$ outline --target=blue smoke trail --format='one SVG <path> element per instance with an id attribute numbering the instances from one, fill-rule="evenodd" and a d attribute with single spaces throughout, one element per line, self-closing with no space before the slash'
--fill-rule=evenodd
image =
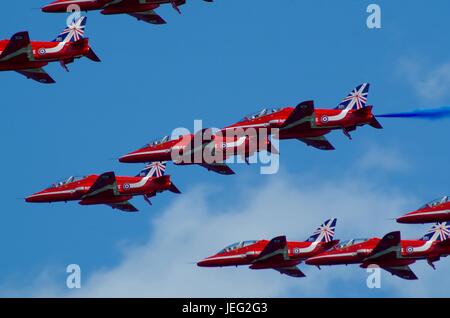
<path id="1" fill-rule="evenodd" d="M 411 112 L 397 113 L 384 114 L 380 115 L 376 115 L 376 117 L 385 118 L 413 118 L 433 120 L 437 120 L 446 118 L 450 118 L 450 107 L 448 106 L 434 109 L 428 109 L 416 110 Z"/>

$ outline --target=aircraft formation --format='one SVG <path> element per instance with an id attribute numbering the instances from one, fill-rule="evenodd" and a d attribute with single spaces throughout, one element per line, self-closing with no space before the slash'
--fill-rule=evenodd
<path id="1" fill-rule="evenodd" d="M 297 266 L 303 262 L 308 265 L 323 266 L 358 264 L 363 268 L 375 265 L 398 277 L 408 280 L 417 280 L 416 276 L 409 266 L 419 260 L 425 260 L 432 268 L 436 270 L 434 263 L 450 254 L 450 222 L 436 223 L 422 238 L 415 240 L 402 240 L 399 231 L 388 233 L 383 238 L 353 239 L 344 241 L 334 240 L 335 230 L 337 219 L 333 218 L 324 222 L 307 240 L 297 242 L 287 241 L 285 236 L 276 237 L 269 241 L 265 240 L 242 241 L 231 245 L 223 249 L 216 254 L 199 261 L 196 265 L 203 267 L 249 266 L 250 269 L 272 269 L 289 276 L 299 278 L 306 276 Z"/>
<path id="2" fill-rule="evenodd" d="M 181 193 L 166 173 L 167 161 L 177 165 L 197 165 L 223 175 L 236 174 L 227 163 L 229 158 L 238 157 L 249 164 L 249 158 L 262 151 L 278 156 L 279 152 L 273 141 L 295 140 L 320 150 L 330 151 L 336 149 L 325 136 L 336 129 L 352 140 L 351 133 L 359 127 L 368 126 L 378 129 L 383 129 L 377 117 L 402 117 L 402 114 L 374 115 L 372 105 L 368 104 L 369 83 L 362 83 L 356 87 L 335 107 L 318 108 L 312 100 L 301 102 L 294 106 L 264 108 L 220 129 L 207 128 L 194 133 L 162 137 L 120 157 L 119 163 L 145 163 L 145 168 L 136 176 L 117 176 L 113 171 L 81 177 L 69 177 L 27 197 L 25 201 L 29 203 L 44 203 L 77 201 L 81 205 L 105 205 L 124 212 L 138 212 L 137 208 L 129 200 L 141 195 L 147 203 L 158 194 L 168 191 L 177 194 Z M 435 269 L 435 262 L 450 254 L 450 199 L 446 196 L 433 201 L 414 211 L 406 213 L 395 220 L 399 223 L 410 224 L 435 223 L 426 235 L 417 240 L 403 240 L 399 231 L 389 233 L 381 238 L 353 239 L 342 242 L 334 240 L 337 218 L 325 221 L 306 241 L 288 241 L 284 235 L 268 240 L 242 241 L 231 245 L 197 263 L 201 267 L 247 266 L 252 270 L 271 269 L 292 277 L 306 277 L 298 266 L 302 263 L 319 267 L 346 264 L 358 264 L 364 269 L 374 264 L 394 275 L 411 281 L 418 278 L 409 266 L 420 260 L 425 260 Z M 44 84 L 55 84 L 54 80 L 43 68 L 50 63 L 57 62 L 68 72 L 68 65 L 81 58 L 85 57 L 95 62 L 101 62 L 85 36 L 87 17 L 81 16 L 76 18 L 52 41 L 32 41 L 28 32 L 18 32 L 9 39 L 0 41 L 0 71 L 14 71 L 28 78 Z M 162 5 L 170 5 L 181 14 L 179 7 L 185 4 L 184 0 L 56 0 L 44 6 L 41 11 L 48 13 L 69 13 L 75 11 L 99 11 L 104 15 L 127 14 L 141 21 L 153 24 L 166 24 L 165 20 L 154 11 Z"/>

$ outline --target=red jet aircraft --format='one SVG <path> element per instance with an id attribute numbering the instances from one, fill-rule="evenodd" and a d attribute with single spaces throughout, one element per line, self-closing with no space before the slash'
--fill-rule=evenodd
<path id="1" fill-rule="evenodd" d="M 339 242 L 333 240 L 337 219 L 330 219 L 322 224 L 306 242 L 287 242 L 285 236 L 276 237 L 270 241 L 265 240 L 255 241 L 246 241 L 233 244 L 225 248 L 215 255 L 198 262 L 197 266 L 204 267 L 214 267 L 233 266 L 250 265 L 249 269 L 273 269 L 283 274 L 294 277 L 305 277 L 304 273 L 297 267 L 301 262 L 310 257 L 323 252 L 331 248 Z"/>
<path id="2" fill-rule="evenodd" d="M 186 0 L 57 0 L 43 7 L 42 12 L 59 13 L 73 12 L 75 8 L 81 11 L 101 10 L 102 14 L 106 15 L 123 14 L 127 14 L 138 19 L 138 20 L 154 24 L 164 24 L 167 22 L 157 14 L 154 10 L 158 8 L 161 4 L 171 4 L 174 9 L 178 12 L 181 13 L 178 7 L 186 3 Z M 203 0 L 207 2 L 213 2 L 213 0 Z"/>
<path id="3" fill-rule="evenodd" d="M 128 201 L 134 197 L 142 195 L 147 202 L 152 205 L 149 199 L 164 191 L 168 190 L 174 193 L 181 193 L 175 185 L 171 182 L 170 176 L 164 176 L 165 168 L 165 163 L 154 163 L 145 167 L 137 177 L 129 177 L 115 176 L 114 172 L 108 172 L 101 175 L 92 175 L 82 178 L 69 177 L 66 181 L 57 183 L 46 189 L 30 196 L 26 198 L 26 202 L 33 203 L 46 203 L 57 202 L 78 201 L 82 205 L 89 205 L 106 204 L 114 209 L 118 209 L 125 212 L 135 212 L 139 211 Z"/>
<path id="4" fill-rule="evenodd" d="M 324 136 L 333 130 L 342 130 L 347 137 L 351 139 L 350 132 L 355 130 L 359 126 L 369 125 L 378 129 L 383 128 L 372 113 L 372 106 L 366 106 L 370 86 L 367 82 L 356 87 L 335 109 L 315 109 L 313 101 L 302 102 L 296 107 L 289 107 L 273 109 L 264 109 L 254 114 L 247 116 L 236 124 L 224 128 L 224 131 L 240 129 L 244 130 L 250 128 L 258 129 L 262 128 L 270 130 L 275 128 L 279 129 L 279 136 L 273 136 L 280 139 L 296 139 L 305 143 L 310 146 L 323 150 L 332 150 L 336 149 L 332 145 Z"/>
<path id="5" fill-rule="evenodd" d="M 262 150 L 266 150 L 277 155 L 278 151 L 272 145 L 268 138 L 259 138 L 257 135 L 237 136 L 232 137 L 215 135 L 210 129 L 205 129 L 195 134 L 185 135 L 174 138 L 167 136 L 150 143 L 142 148 L 125 155 L 118 160 L 123 163 L 142 163 L 158 161 L 172 161 L 178 165 L 184 165 L 197 164 L 209 170 L 220 174 L 227 175 L 234 174 L 233 170 L 224 163 L 229 158 L 236 155 L 241 156 L 248 164 L 248 158 L 252 156 L 257 152 Z"/>
<path id="6" fill-rule="evenodd" d="M 86 57 L 96 62 L 100 62 L 100 60 L 89 45 L 88 39 L 84 37 L 84 31 L 87 17 L 81 17 L 68 27 L 51 42 L 30 42 L 30 40 L 28 32 L 20 32 L 12 36 L 11 40 L 4 40 L 0 41 L 0 71 L 15 71 L 29 78 L 41 83 L 50 84 L 55 82 L 42 68 L 51 62 L 59 62 L 66 71 L 68 71 L 67 65 L 82 57 Z"/>
<path id="7" fill-rule="evenodd" d="M 417 210 L 406 214 L 396 219 L 398 223 L 415 224 L 431 223 L 440 222 L 450 222 L 450 202 L 448 196 L 444 196 L 444 197 L 430 202 L 426 204 Z"/>
<path id="8" fill-rule="evenodd" d="M 401 240 L 401 236 L 400 232 L 392 232 L 386 235 L 381 239 L 377 238 L 365 239 L 356 239 L 343 242 L 335 247 L 331 250 L 310 258 L 306 260 L 306 264 L 320 266 L 326 265 L 361 264 L 360 267 L 366 268 L 372 265 L 376 265 L 394 275 L 407 280 L 415 280 L 417 277 L 409 266 L 419 260 L 424 259 L 435 269 L 434 263 L 444 257 L 450 255 L 450 224 L 444 223 L 437 223 L 424 237 L 419 240 Z"/>

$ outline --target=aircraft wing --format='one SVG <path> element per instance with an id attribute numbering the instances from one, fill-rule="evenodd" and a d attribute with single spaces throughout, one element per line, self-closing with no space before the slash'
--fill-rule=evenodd
<path id="1" fill-rule="evenodd" d="M 305 129 L 310 128 L 315 124 L 314 103 L 313 101 L 307 101 L 299 104 L 285 121 L 280 129 L 290 129 L 295 127 L 296 129 L 304 127 Z"/>
<path id="2" fill-rule="evenodd" d="M 298 139 L 298 140 L 303 142 L 309 146 L 322 150 L 333 150 L 335 149 L 333 145 L 323 136 L 322 136 L 317 137 L 299 138 Z"/>
<path id="3" fill-rule="evenodd" d="M 29 69 L 16 71 L 19 73 L 25 76 L 29 79 L 31 79 L 41 83 L 48 84 L 52 84 L 56 82 L 46 73 L 44 69 L 40 68 L 37 68 L 33 69 Z"/>
<path id="4" fill-rule="evenodd" d="M 400 231 L 395 231 L 397 232 L 392 232 L 387 234 L 381 239 L 377 245 L 371 252 L 364 260 L 364 263 L 371 263 L 375 264 L 380 263 L 387 261 L 397 260 L 397 259 L 401 258 L 401 240 Z"/>
<path id="5" fill-rule="evenodd" d="M 20 32 L 13 35 L 8 44 L 0 56 L 0 62 L 18 62 L 16 63 L 24 62 L 28 62 L 34 60 L 33 50 L 32 49 L 28 32 Z"/>
<path id="6" fill-rule="evenodd" d="M 127 201 L 124 202 L 111 204 L 106 204 L 109 206 L 113 208 L 113 209 L 117 209 L 122 211 L 125 212 L 138 212 L 138 209 L 133 206 L 132 204 Z"/>
<path id="7" fill-rule="evenodd" d="M 119 196 L 119 193 L 114 172 L 108 172 L 99 176 L 95 182 L 91 187 L 88 192 L 83 197 L 83 199 L 90 198 L 98 198 Z"/>
<path id="8" fill-rule="evenodd" d="M 269 242 L 253 262 L 254 263 L 272 263 L 283 262 L 286 260 L 288 251 L 287 250 L 287 241 L 285 236 L 276 237 Z"/>
<path id="9" fill-rule="evenodd" d="M 140 21 L 142 21 L 153 24 L 166 24 L 166 21 L 153 10 L 148 10 L 150 11 L 131 13 L 129 13 L 129 15 L 134 17 Z"/>
<path id="10" fill-rule="evenodd" d="M 275 268 L 273 269 L 283 274 L 293 277 L 299 278 L 306 277 L 306 275 L 296 266 L 291 266 L 293 267 Z"/>
<path id="11" fill-rule="evenodd" d="M 224 163 L 216 163 L 210 164 L 204 163 L 199 165 L 205 168 L 209 171 L 211 171 L 224 175 L 232 175 L 236 173 L 229 167 L 229 166 Z"/>
<path id="12" fill-rule="evenodd" d="M 391 273 L 391 274 L 399 277 L 406 280 L 416 280 L 418 279 L 414 272 L 413 272 L 409 266 L 397 266 L 393 267 L 380 267 L 383 269 Z"/>

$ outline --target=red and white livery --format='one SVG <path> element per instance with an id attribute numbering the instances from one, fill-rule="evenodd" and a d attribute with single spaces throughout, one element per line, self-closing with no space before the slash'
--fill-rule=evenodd
<path id="1" fill-rule="evenodd" d="M 334 130 L 342 130 L 345 135 L 351 139 L 350 132 L 355 130 L 360 126 L 369 125 L 378 129 L 383 128 L 372 113 L 372 106 L 367 105 L 367 100 L 370 86 L 369 83 L 363 83 L 350 92 L 348 96 L 334 109 L 323 109 L 315 108 L 313 101 L 302 102 L 297 107 L 271 108 L 267 108 L 250 115 L 246 116 L 240 121 L 223 129 L 224 131 L 240 129 L 244 131 L 249 128 L 257 129 L 278 130 L 278 134 L 272 136 L 281 140 L 290 139 L 296 139 L 310 146 L 323 150 L 335 150 L 334 146 L 324 136 Z"/>
<path id="2" fill-rule="evenodd" d="M 47 42 L 30 41 L 29 32 L 21 32 L 17 33 L 9 40 L 4 40 L 0 41 L 0 71 L 15 71 L 29 78 L 44 84 L 51 84 L 56 82 L 42 68 L 52 62 L 59 62 L 64 69 L 68 71 L 67 65 L 82 57 L 86 57 L 95 62 L 100 62 L 100 60 L 89 45 L 89 40 L 84 37 L 87 17 L 81 17 L 72 22 L 63 32 L 59 34 L 55 40 Z"/>
<path id="3" fill-rule="evenodd" d="M 287 242 L 286 237 L 282 236 L 277 237 L 269 241 L 265 240 L 253 241 L 244 241 L 233 244 L 225 248 L 216 254 L 198 262 L 197 265 L 201 267 L 247 266 L 251 269 L 272 269 L 292 277 L 305 277 L 305 275 L 297 266 L 305 260 L 313 256 L 328 250 L 340 242 L 333 240 L 337 219 L 330 219 L 323 223 L 313 234 L 310 238 L 303 242 Z"/>
<path id="4" fill-rule="evenodd" d="M 153 24 L 164 24 L 167 22 L 153 10 L 157 9 L 162 4 L 171 4 L 174 9 L 179 13 L 181 13 L 179 6 L 185 4 L 187 0 L 56 0 L 43 7 L 41 11 L 49 13 L 60 13 L 73 12 L 74 10 L 87 11 L 101 10 L 101 13 L 105 15 L 127 14 L 141 21 Z M 207 2 L 211 2 L 214 0 L 203 0 Z"/>
<path id="5" fill-rule="evenodd" d="M 134 196 L 143 196 L 146 201 L 150 204 L 150 199 L 160 193 L 168 190 L 174 193 L 181 193 L 177 187 L 172 183 L 170 176 L 161 173 L 161 162 L 157 166 L 154 164 L 147 166 L 137 177 L 117 176 L 113 172 L 109 172 L 99 175 L 91 175 L 81 178 L 71 177 L 61 182 L 56 183 L 44 190 L 36 193 L 26 198 L 26 202 L 33 203 L 46 203 L 57 202 L 78 201 L 82 205 L 91 205 L 106 204 L 113 208 L 126 212 L 135 212 L 139 211 L 129 202 Z"/>
<path id="6" fill-rule="evenodd" d="M 447 257 L 450 253 L 450 231 L 449 233 L 450 224 L 444 223 L 438 223 L 431 228 L 424 237 L 418 240 L 401 240 L 401 235 L 399 231 L 389 233 L 382 238 L 360 239 L 349 240 L 341 243 L 330 250 L 310 258 L 306 260 L 306 264 L 319 266 L 359 264 L 361 268 L 366 268 L 372 265 L 376 265 L 394 275 L 407 280 L 416 280 L 417 277 L 409 266 L 419 260 L 425 260 L 435 269 L 434 263 L 442 257 Z"/>
<path id="7" fill-rule="evenodd" d="M 444 196 L 444 197 L 434 200 L 426 204 L 417 210 L 408 213 L 396 219 L 398 223 L 413 224 L 433 223 L 438 222 L 450 222 L 450 200 L 448 196 Z"/>

